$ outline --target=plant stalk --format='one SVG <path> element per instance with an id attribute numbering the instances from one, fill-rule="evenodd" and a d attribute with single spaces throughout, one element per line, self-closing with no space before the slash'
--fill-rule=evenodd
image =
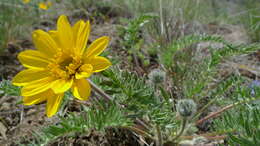
<path id="1" fill-rule="evenodd" d="M 237 102 L 224 107 L 218 111 L 210 114 L 207 116 L 197 121 L 196 124 L 197 125 L 201 124 L 205 121 L 211 118 L 217 117 L 218 116 L 222 113 L 228 110 L 229 109 L 230 109 L 236 106 L 237 105 L 238 105 L 252 101 L 257 100 L 257 98 L 253 98 L 249 99 L 246 99 L 242 101 Z"/>
<path id="2" fill-rule="evenodd" d="M 145 137 L 155 141 L 156 140 L 152 137 L 154 136 L 152 136 L 148 133 L 141 129 L 134 127 L 126 126 L 121 127 L 129 130 L 134 131 L 139 134 L 144 136 Z"/>
<path id="3" fill-rule="evenodd" d="M 157 138 L 156 142 L 156 146 L 163 146 L 163 142 L 161 130 L 158 124 L 156 124 Z"/>
<path id="4" fill-rule="evenodd" d="M 88 78 L 87 80 L 95 91 L 107 100 L 110 101 L 112 101 L 112 97 L 111 97 L 107 94 L 95 84 L 90 80 Z"/>
<path id="5" fill-rule="evenodd" d="M 163 0 L 159 0 L 159 5 L 160 9 L 159 7 L 160 17 L 160 22 L 161 32 L 161 36 L 165 35 L 164 34 L 164 28 L 163 15 L 162 1 Z"/>
<path id="6" fill-rule="evenodd" d="M 180 131 L 172 140 L 173 142 L 177 140 L 180 136 L 182 136 L 183 133 L 185 129 L 187 122 L 187 118 L 184 118 L 182 122 L 182 125 Z"/>
<path id="7" fill-rule="evenodd" d="M 104 97 L 104 99 L 108 101 L 112 101 L 114 99 L 112 97 L 107 94 L 100 88 L 94 83 L 92 81 L 88 79 L 87 80 L 90 84 L 93 89 L 94 90 L 103 97 Z M 150 129 L 150 127 L 148 126 L 138 118 L 137 117 L 136 122 L 146 128 L 146 129 Z M 117 103 L 115 103 L 121 107 L 123 107 L 123 105 L 121 105 Z"/>

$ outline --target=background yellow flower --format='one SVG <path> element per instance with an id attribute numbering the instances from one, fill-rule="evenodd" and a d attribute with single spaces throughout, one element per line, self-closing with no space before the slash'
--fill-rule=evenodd
<path id="1" fill-rule="evenodd" d="M 47 4 L 49 3 L 42 2 L 41 1 L 38 5 L 39 8 L 43 10 L 48 10 L 50 5 Z"/>
<path id="2" fill-rule="evenodd" d="M 26 4 L 30 2 L 30 0 L 23 0 L 23 3 Z"/>

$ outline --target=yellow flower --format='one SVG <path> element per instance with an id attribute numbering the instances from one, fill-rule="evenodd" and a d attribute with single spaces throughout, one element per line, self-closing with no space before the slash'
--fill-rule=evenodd
<path id="1" fill-rule="evenodd" d="M 23 3 L 26 4 L 30 2 L 30 0 L 23 0 Z"/>
<path id="2" fill-rule="evenodd" d="M 48 32 L 41 30 L 34 31 L 32 35 L 34 44 L 37 49 L 35 50 L 28 50 L 21 52 L 18 56 L 19 60 L 26 69 L 18 73 L 13 79 L 12 83 L 17 86 L 23 86 L 21 90 L 21 94 L 23 97 L 23 101 L 24 105 L 28 105 L 37 104 L 47 100 L 46 114 L 49 118 L 56 113 L 63 98 L 64 93 L 70 89 L 75 97 L 80 100 L 86 100 L 90 97 L 91 87 L 86 78 L 90 77 L 93 73 L 102 71 L 108 68 L 112 63 L 104 57 L 99 56 L 107 46 L 109 42 L 109 39 L 106 35 L 95 40 L 90 46 L 86 47 L 90 31 L 90 25 L 89 21 L 85 22 L 81 20 L 72 26 L 70 24 L 66 16 L 63 15 L 59 17 L 57 24 L 57 30 L 52 30 Z"/>
<path id="3" fill-rule="evenodd" d="M 52 2 L 48 1 L 50 2 L 47 2 L 47 6 L 49 7 L 52 6 Z"/>
<path id="4" fill-rule="evenodd" d="M 48 9 L 50 5 L 48 3 L 40 2 L 38 5 L 39 8 L 43 10 L 47 10 Z M 50 2 L 50 4 L 51 4 L 51 3 Z"/>

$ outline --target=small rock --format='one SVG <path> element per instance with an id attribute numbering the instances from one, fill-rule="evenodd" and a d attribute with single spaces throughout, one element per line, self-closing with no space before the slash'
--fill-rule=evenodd
<path id="1" fill-rule="evenodd" d="M 191 140 L 182 140 L 184 141 L 180 141 L 179 144 L 181 146 L 193 146 L 194 144 L 195 143 Z"/>
<path id="2" fill-rule="evenodd" d="M 29 115 L 37 112 L 36 109 L 32 108 L 33 109 L 29 109 L 27 113 L 27 115 Z"/>
<path id="3" fill-rule="evenodd" d="M 192 140 L 195 145 L 203 145 L 209 142 L 205 137 L 200 136 L 198 137 L 192 139 L 194 140 Z"/>
<path id="4" fill-rule="evenodd" d="M 2 104 L 1 109 L 2 110 L 6 110 L 10 109 L 10 105 L 11 107 L 10 103 L 6 103 L 6 102 Z"/>

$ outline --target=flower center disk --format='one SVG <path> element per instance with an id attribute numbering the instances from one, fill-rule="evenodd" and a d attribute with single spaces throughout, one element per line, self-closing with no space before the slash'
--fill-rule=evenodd
<path id="1" fill-rule="evenodd" d="M 81 61 L 80 57 L 76 56 L 68 55 L 61 52 L 58 52 L 55 56 L 55 62 L 48 65 L 48 70 L 50 70 L 53 76 L 58 79 L 70 79 L 74 77 L 77 72 L 80 72 L 80 69 L 82 65 L 84 66 Z"/>

